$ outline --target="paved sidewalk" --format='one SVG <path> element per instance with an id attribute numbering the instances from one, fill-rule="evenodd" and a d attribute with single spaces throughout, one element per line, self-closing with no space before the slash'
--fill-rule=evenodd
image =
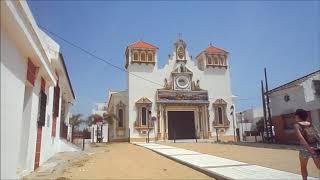
<path id="1" fill-rule="evenodd" d="M 219 179 L 223 178 L 228 179 L 286 179 L 290 180 L 297 179 L 295 180 L 301 179 L 301 175 L 296 174 L 264 167 L 241 162 L 219 157 L 179 148 L 153 143 L 132 142 L 135 144 L 147 148 L 164 156 L 174 160 L 198 170 L 203 172 L 215 178 Z M 313 180 L 317 180 L 318 178 L 310 177 L 307 179 Z"/>

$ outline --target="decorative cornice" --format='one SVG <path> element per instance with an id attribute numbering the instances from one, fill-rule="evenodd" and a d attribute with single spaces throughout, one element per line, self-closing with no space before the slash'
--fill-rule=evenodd
<path id="1" fill-rule="evenodd" d="M 136 100 L 136 104 L 152 104 L 152 103 L 148 98 L 144 97 L 140 98 L 137 102 Z"/>
<path id="2" fill-rule="evenodd" d="M 214 105 L 226 105 L 227 103 L 227 102 L 220 98 L 221 99 L 217 99 L 213 104 Z"/>

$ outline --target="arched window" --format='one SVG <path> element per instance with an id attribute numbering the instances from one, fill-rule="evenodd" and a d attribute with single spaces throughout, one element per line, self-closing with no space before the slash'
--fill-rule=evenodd
<path id="1" fill-rule="evenodd" d="M 147 111 L 145 107 L 143 107 L 141 112 L 142 114 L 141 124 L 144 125 L 146 125 L 147 119 Z"/>
<path id="2" fill-rule="evenodd" d="M 208 59 L 208 63 L 209 65 L 212 64 L 212 59 L 209 55 Z"/>
<path id="3" fill-rule="evenodd" d="M 146 56 L 145 52 L 142 52 L 141 55 L 141 61 L 146 61 Z"/>
<path id="4" fill-rule="evenodd" d="M 124 110 L 120 109 L 118 111 L 118 116 L 119 120 L 118 123 L 118 127 L 123 127 L 123 111 Z"/>
<path id="5" fill-rule="evenodd" d="M 227 103 L 227 102 L 222 99 L 218 99 L 213 103 L 214 115 L 214 123 L 213 121 L 214 126 L 218 126 L 229 127 L 230 123 L 230 121 L 229 121 L 226 113 Z"/>
<path id="6" fill-rule="evenodd" d="M 134 61 L 138 61 L 139 57 L 138 52 L 134 52 L 134 58 L 133 56 Z"/>
<path id="7" fill-rule="evenodd" d="M 151 62 L 153 61 L 153 54 L 152 53 L 148 53 L 148 61 Z"/>
<path id="8" fill-rule="evenodd" d="M 218 107 L 218 123 L 221 124 L 223 123 L 222 116 L 222 108 L 220 107 Z"/>
<path id="9" fill-rule="evenodd" d="M 224 65 L 224 61 L 222 57 L 220 59 L 220 65 Z"/>
<path id="10" fill-rule="evenodd" d="M 214 64 L 217 64 L 215 65 L 219 64 L 218 59 L 216 56 L 214 59 Z"/>
<path id="11" fill-rule="evenodd" d="M 221 65 L 225 65 L 226 64 L 226 60 L 224 56 L 221 56 Z"/>

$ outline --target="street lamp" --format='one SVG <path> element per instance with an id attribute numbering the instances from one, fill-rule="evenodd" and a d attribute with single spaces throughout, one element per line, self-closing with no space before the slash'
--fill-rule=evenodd
<path id="1" fill-rule="evenodd" d="M 235 126 L 234 113 L 234 105 L 231 105 L 230 109 L 231 111 L 230 115 L 232 116 L 233 122 L 233 129 L 234 139 L 234 143 L 236 140 L 235 130 Z"/>
<path id="2" fill-rule="evenodd" d="M 240 120 L 241 128 L 241 132 L 242 140 L 244 136 L 243 135 L 243 115 L 242 117 L 243 113 L 241 111 L 240 114 Z"/>
<path id="3" fill-rule="evenodd" d="M 150 128 L 149 130 L 150 126 L 149 125 L 151 117 L 151 112 L 149 109 L 148 115 L 148 119 L 147 126 L 148 130 L 147 135 L 147 143 L 149 143 L 149 134 Z"/>

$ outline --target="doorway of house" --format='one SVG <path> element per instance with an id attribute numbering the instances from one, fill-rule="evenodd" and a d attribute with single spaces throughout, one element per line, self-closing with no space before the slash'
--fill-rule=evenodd
<path id="1" fill-rule="evenodd" d="M 195 139 L 195 123 L 194 112 L 192 111 L 168 111 L 168 138 L 169 140 L 178 139 Z"/>

